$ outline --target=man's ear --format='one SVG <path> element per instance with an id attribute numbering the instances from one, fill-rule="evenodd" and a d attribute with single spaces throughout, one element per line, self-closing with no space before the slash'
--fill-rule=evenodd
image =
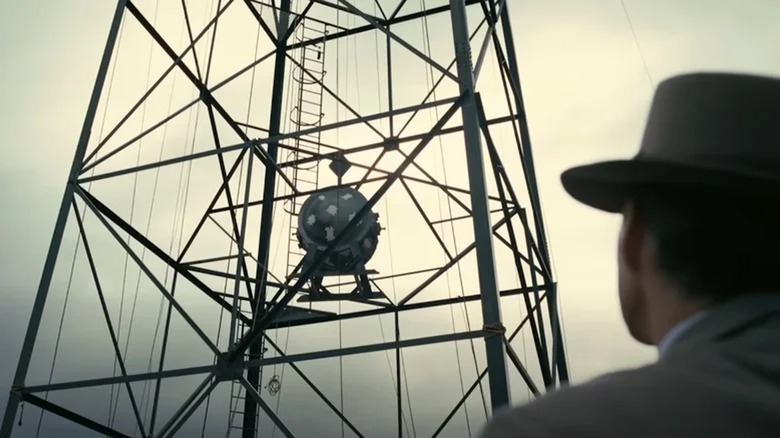
<path id="1" fill-rule="evenodd" d="M 623 211 L 623 220 L 618 240 L 618 254 L 620 263 L 633 271 L 638 270 L 640 266 L 645 236 L 644 229 L 641 218 L 635 203 L 631 201 L 629 201 Z"/>

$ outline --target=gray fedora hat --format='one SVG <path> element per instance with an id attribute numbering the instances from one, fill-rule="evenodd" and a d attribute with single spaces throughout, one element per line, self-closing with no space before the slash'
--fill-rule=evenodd
<path id="1" fill-rule="evenodd" d="M 565 190 L 577 200 L 592 207 L 609 212 L 619 212 L 637 187 L 698 187 L 758 195 L 777 196 L 780 200 L 780 79 L 755 75 L 724 73 L 693 73 L 673 77 L 662 82 L 655 92 L 640 149 L 633 159 L 608 161 L 575 167 L 563 172 L 561 179 Z"/>

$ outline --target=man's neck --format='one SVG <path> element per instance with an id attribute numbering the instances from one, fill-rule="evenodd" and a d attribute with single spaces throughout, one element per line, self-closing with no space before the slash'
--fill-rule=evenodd
<path id="1" fill-rule="evenodd" d="M 659 355 L 660 358 L 664 357 L 666 353 L 679 337 L 681 336 L 699 321 L 706 315 L 707 311 L 708 310 L 704 309 L 698 311 L 679 322 L 670 329 L 666 333 L 657 344 Z"/>
<path id="2" fill-rule="evenodd" d="M 665 291 L 661 291 L 655 294 L 656 299 L 650 314 L 650 338 L 653 345 L 660 346 L 660 343 L 675 329 L 708 308 L 711 304 L 708 300 L 687 298 L 681 293 L 676 290 L 669 290 Z"/>

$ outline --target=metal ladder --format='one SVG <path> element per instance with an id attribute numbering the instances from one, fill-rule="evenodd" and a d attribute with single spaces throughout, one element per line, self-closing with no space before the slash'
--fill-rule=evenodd
<path id="1" fill-rule="evenodd" d="M 231 385 L 228 427 L 225 438 L 241 437 L 244 429 L 243 425 L 244 415 L 244 402 L 246 395 L 245 387 L 233 379 Z M 238 312 L 251 319 L 253 318 L 253 314 L 250 301 L 242 299 L 238 301 Z M 236 322 L 235 342 L 239 341 L 244 333 L 250 328 L 240 317 Z M 262 353 L 257 357 L 251 357 L 248 351 L 244 355 L 244 360 L 258 359 L 262 357 Z M 255 415 L 255 426 L 259 425 L 259 418 L 260 410 L 258 406 Z M 262 374 L 263 370 L 261 366 L 259 382 L 262 382 Z M 264 340 L 261 340 L 263 343 L 261 351 L 265 351 Z M 259 435 L 256 429 L 254 436 Z M 260 392 L 261 388 L 256 388 Z"/>
<path id="2" fill-rule="evenodd" d="M 314 78 L 322 82 L 326 72 L 324 68 L 326 40 L 328 32 L 325 24 L 304 19 L 298 29 L 296 37 L 300 42 L 313 40 L 317 43 L 304 46 L 299 52 L 298 61 L 299 65 L 294 67 L 292 78 L 296 87 L 296 104 L 289 115 L 293 130 L 303 130 L 320 127 L 323 119 L 323 87 Z M 285 202 L 284 210 L 291 215 L 289 227 L 290 243 L 287 260 L 287 275 L 289 276 L 305 255 L 296 243 L 298 214 L 307 196 L 297 196 Z M 290 178 L 296 188 L 302 192 L 312 191 L 318 189 L 319 165 L 318 160 L 290 166 Z M 319 154 L 321 149 L 321 131 L 296 136 L 294 143 L 296 149 L 287 153 L 287 161 L 294 161 L 309 158 L 314 154 Z"/>

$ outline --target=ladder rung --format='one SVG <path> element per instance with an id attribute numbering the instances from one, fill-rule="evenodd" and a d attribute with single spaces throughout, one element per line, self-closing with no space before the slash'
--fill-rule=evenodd
<path id="1" fill-rule="evenodd" d="M 317 113 L 317 114 L 321 114 L 322 113 L 321 106 L 318 102 L 314 102 L 301 98 L 299 101 L 299 105 L 300 107 L 307 106 L 312 106 L 316 108 L 318 108 Z"/>
<path id="2" fill-rule="evenodd" d="M 300 109 L 299 108 L 299 112 L 304 114 L 311 115 L 316 117 L 317 116 L 321 117 L 324 114 L 320 113 L 314 113 Z"/>
<path id="3" fill-rule="evenodd" d="M 310 50 L 310 51 L 302 53 L 301 58 L 307 60 L 315 61 L 319 64 L 323 64 L 322 59 L 323 61 L 324 55 L 324 50 Z"/>
<path id="4" fill-rule="evenodd" d="M 319 101 L 319 99 L 323 96 L 320 94 L 312 93 L 310 94 L 314 94 L 314 98 L 318 100 L 314 101 L 311 101 L 304 98 L 302 95 L 300 99 L 299 99 L 301 104 L 305 103 L 320 108 L 319 112 L 323 112 L 321 110 L 322 106 Z"/>
<path id="5" fill-rule="evenodd" d="M 304 56 L 303 59 L 305 61 L 314 62 L 312 63 L 320 64 L 324 64 L 324 61 L 319 58 L 312 58 Z M 321 71 L 315 71 L 317 72 L 311 71 L 309 68 L 309 73 L 315 74 L 316 73 L 321 73 Z"/>
<path id="6" fill-rule="evenodd" d="M 309 92 L 310 94 L 314 94 L 318 97 L 321 97 L 323 92 L 322 91 L 322 87 L 316 82 L 307 82 L 301 88 L 301 90 Z"/>
<path id="7" fill-rule="evenodd" d="M 319 101 L 323 99 L 322 93 L 312 92 L 310 95 L 313 95 L 313 100 L 308 100 L 306 99 L 309 95 L 302 95 L 299 99 L 299 105 L 308 104 L 320 108 L 320 113 L 322 105 Z"/>

